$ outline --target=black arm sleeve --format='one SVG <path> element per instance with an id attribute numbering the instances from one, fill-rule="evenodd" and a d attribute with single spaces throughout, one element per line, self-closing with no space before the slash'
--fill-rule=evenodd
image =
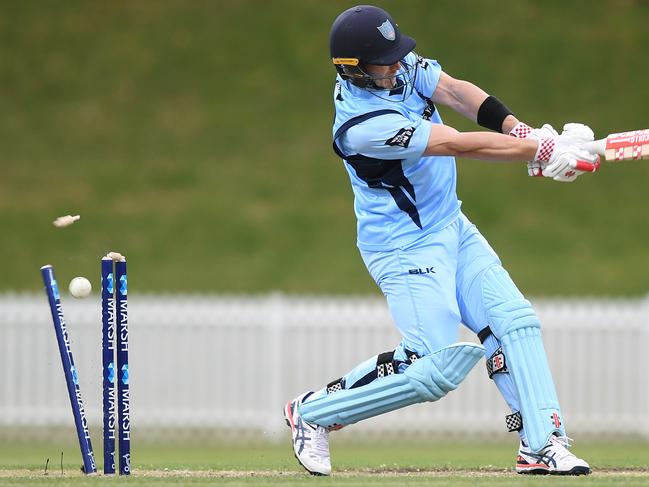
<path id="1" fill-rule="evenodd" d="M 513 112 L 494 96 L 488 96 L 479 108 L 477 116 L 477 123 L 481 126 L 497 132 L 502 132 L 502 125 L 505 118 Z"/>

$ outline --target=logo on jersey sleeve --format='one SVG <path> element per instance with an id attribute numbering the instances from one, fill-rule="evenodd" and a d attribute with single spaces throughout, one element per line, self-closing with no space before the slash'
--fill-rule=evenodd
<path id="1" fill-rule="evenodd" d="M 416 61 L 417 63 L 422 69 L 427 70 L 429 64 L 422 56 L 418 55 Z"/>
<path id="2" fill-rule="evenodd" d="M 339 82 L 337 80 L 335 83 L 334 94 L 334 96 L 337 101 L 341 101 L 343 100 L 342 93 L 342 89 Z"/>
<path id="3" fill-rule="evenodd" d="M 401 129 L 391 138 L 386 141 L 385 145 L 393 146 L 397 146 L 407 148 L 414 133 L 416 127 L 408 127 Z"/>

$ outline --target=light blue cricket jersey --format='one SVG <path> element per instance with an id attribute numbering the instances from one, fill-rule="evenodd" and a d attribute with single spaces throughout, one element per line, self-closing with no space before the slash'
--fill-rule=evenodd
<path id="1" fill-rule="evenodd" d="M 439 231 L 457 218 L 461 204 L 456 195 L 456 170 L 454 157 L 437 156 L 423 157 L 432 124 L 443 124 L 434 104 L 430 100 L 437 86 L 442 69 L 436 61 L 422 58 L 411 52 L 406 58 L 406 63 L 418 65 L 414 86 L 415 91 L 403 101 L 402 87 L 390 92 L 390 97 L 395 101 L 385 100 L 338 77 L 334 92 L 335 118 L 333 127 L 334 149 L 343 159 L 352 184 L 355 212 L 358 222 L 358 246 L 361 250 L 381 251 L 407 247 L 423 236 Z M 380 92 L 384 98 L 388 92 Z"/>

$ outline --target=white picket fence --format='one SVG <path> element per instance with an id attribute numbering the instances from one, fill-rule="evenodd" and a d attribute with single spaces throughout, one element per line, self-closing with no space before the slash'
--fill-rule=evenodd
<path id="1" fill-rule="evenodd" d="M 279 295 L 253 296 L 131 295 L 129 301 L 132 427 L 149 431 L 176 427 L 181 434 L 194 428 L 244 432 L 270 440 L 284 434 L 281 410 L 286 400 L 307 389 L 321 387 L 371 355 L 393 348 L 399 340 L 382 298 L 291 297 Z M 634 434 L 649 437 L 649 300 L 532 300 L 544 326 L 544 339 L 570 434 Z M 46 295 L 0 294 L 0 427 L 69 426 L 73 424 Z M 503 432 L 506 406 L 480 364 L 457 391 L 437 403 L 409 407 L 343 430 L 342 434 L 499 434 Z M 63 304 L 90 423 L 101 424 L 101 324 L 99 296 L 77 301 L 64 294 Z M 478 341 L 463 328 L 460 339 Z"/>

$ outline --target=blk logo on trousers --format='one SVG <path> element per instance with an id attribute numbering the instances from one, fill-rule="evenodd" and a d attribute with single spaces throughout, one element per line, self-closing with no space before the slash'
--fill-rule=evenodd
<path id="1" fill-rule="evenodd" d="M 434 267 L 424 267 L 426 268 L 421 268 L 409 269 L 409 274 L 421 275 L 422 274 L 435 274 Z"/>

